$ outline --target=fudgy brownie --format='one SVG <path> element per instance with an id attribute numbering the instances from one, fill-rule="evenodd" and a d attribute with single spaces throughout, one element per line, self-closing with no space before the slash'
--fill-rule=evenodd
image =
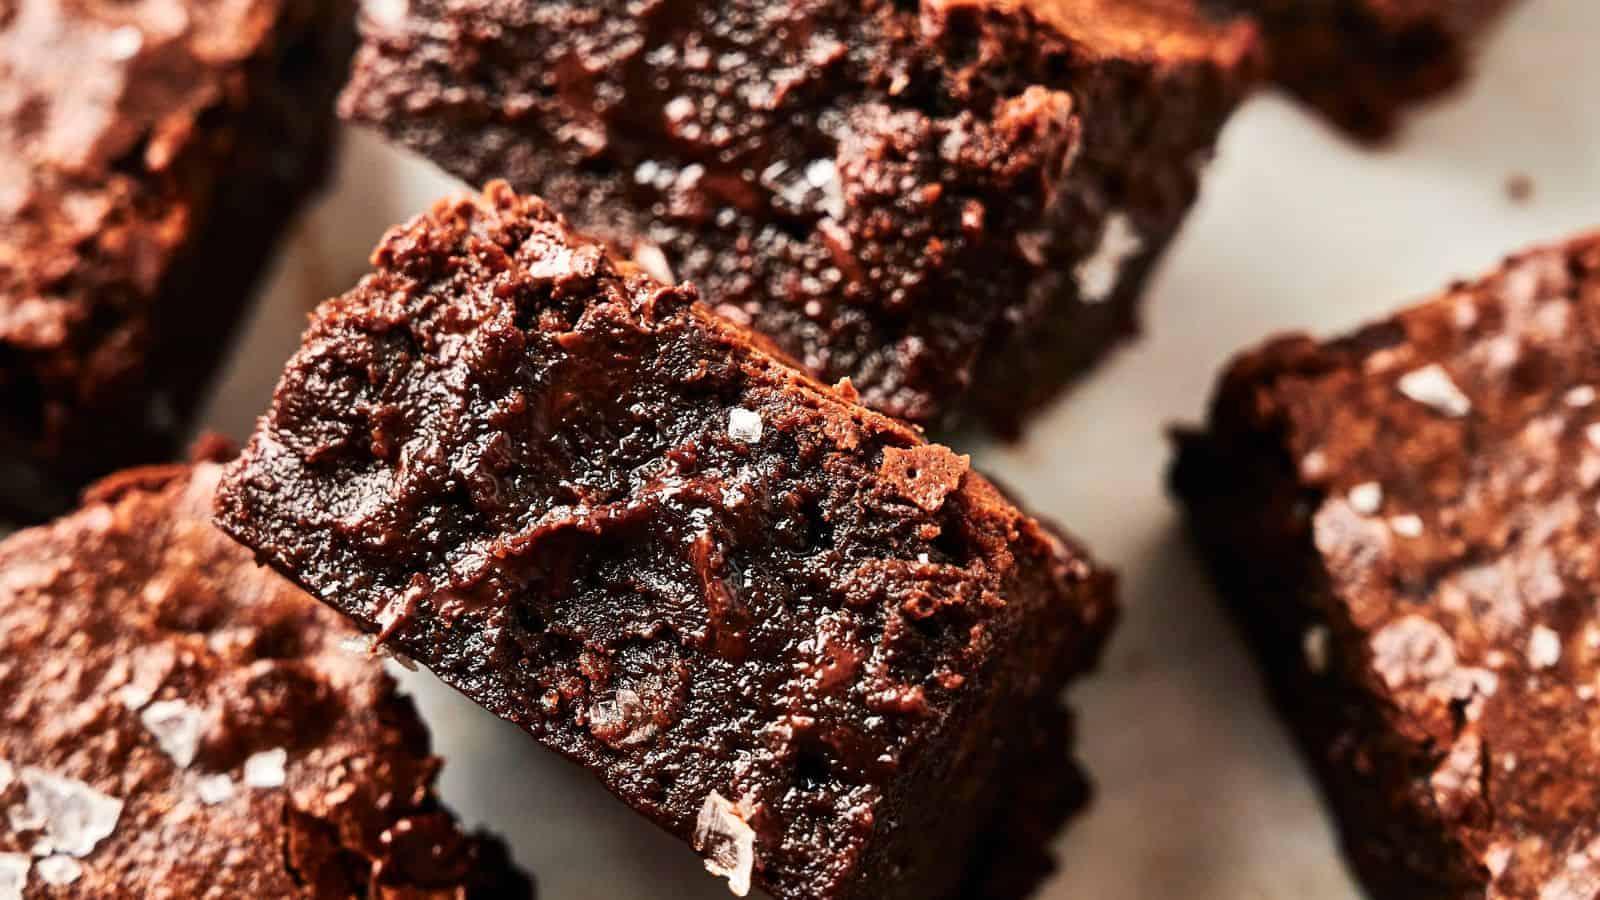
<path id="1" fill-rule="evenodd" d="M 129 463 L 163 461 L 175 457 L 185 426 L 277 232 L 325 168 L 334 117 L 331 109 L 354 43 L 352 4 L 346 0 L 79 2 L 12 0 L 0 4 L 0 515 L 29 521 L 70 507 L 77 490 L 90 480 Z"/>
<path id="2" fill-rule="evenodd" d="M 619 797 L 695 846 L 739 893 L 755 882 L 781 898 L 936 898 L 954 891 L 981 829 L 1040 727 L 1038 707 L 1094 661 L 1114 615 L 1111 579 L 1076 546 L 1016 508 L 959 455 L 856 403 L 849 387 L 827 388 L 767 349 L 759 337 L 702 307 L 692 286 L 668 286 L 577 235 L 543 203 L 495 182 L 481 195 L 448 200 L 387 236 L 374 255 L 375 273 L 319 309 L 250 444 L 217 493 L 220 524 L 268 561 L 498 715 L 595 773 Z"/>
<path id="3" fill-rule="evenodd" d="M 1276 80 L 1351 134 L 1371 141 L 1392 135 L 1401 114 L 1409 105 L 1436 96 L 1458 84 L 1466 75 L 1474 41 L 1513 0 L 1215 0 L 1225 6 L 1249 12 L 1259 20 Z"/>
<path id="4" fill-rule="evenodd" d="M 495 840 L 465 834 L 433 794 L 439 762 L 413 709 L 345 622 L 255 561 L 209 522 L 219 464 L 140 469 L 113 476 L 93 489 L 81 511 L 0 542 L 0 803 L 8 812 L 0 831 L 0 898 L 250 897 L 255 898 L 529 898 L 532 890 Z"/>
<path id="5" fill-rule="evenodd" d="M 1134 329 L 1141 284 L 1187 212 L 1220 127 L 1253 78 L 1256 46 L 1252 26 L 1207 20 L 1186 0 L 922 0 L 712 0 L 646 3 L 578 0 L 525 4 L 414 0 L 395 18 L 370 18 L 342 108 L 476 184 L 499 177 L 547 198 L 582 230 L 607 240 L 663 281 L 692 280 L 717 310 L 764 333 L 824 381 L 851 377 L 866 406 L 934 426 L 962 412 L 1007 430 Z"/>
<path id="6" fill-rule="evenodd" d="M 1600 584 L 1600 355 L 1600 237 L 1599 233 L 1511 259 L 1501 271 L 1338 341 L 1281 338 L 1235 362 L 1221 384 L 1208 432 L 1184 435 L 1174 481 L 1225 599 L 1236 610 L 1264 665 L 1270 685 L 1326 787 L 1354 864 L 1377 898 L 1572 898 L 1593 896 L 1600 887 L 1600 626 L 1594 600 Z"/>

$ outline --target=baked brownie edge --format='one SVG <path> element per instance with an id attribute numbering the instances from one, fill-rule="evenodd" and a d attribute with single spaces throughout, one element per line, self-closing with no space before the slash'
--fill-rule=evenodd
<path id="1" fill-rule="evenodd" d="M 1600 234 L 1514 256 L 1500 271 L 1337 341 L 1285 338 L 1237 359 L 1222 380 L 1206 431 L 1182 434 L 1172 485 L 1186 508 L 1194 539 L 1261 663 L 1271 691 L 1322 782 L 1353 865 L 1377 898 L 1533 897 L 1583 892 L 1594 877 L 1595 734 L 1600 732 L 1595 683 L 1600 629 L 1588 600 L 1593 594 L 1592 539 L 1600 464 L 1590 417 L 1600 370 L 1591 347 L 1600 327 Z"/>

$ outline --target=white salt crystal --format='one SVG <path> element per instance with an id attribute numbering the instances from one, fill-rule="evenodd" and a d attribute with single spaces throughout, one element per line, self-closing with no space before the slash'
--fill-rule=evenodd
<path id="1" fill-rule="evenodd" d="M 1456 385 L 1444 368 L 1437 364 L 1432 364 L 1402 376 L 1397 383 L 1398 389 L 1409 398 L 1451 417 L 1465 416 L 1471 409 L 1471 401 Z"/>
<path id="2" fill-rule="evenodd" d="M 1564 401 L 1567 405 L 1580 408 L 1590 406 L 1596 400 L 1596 389 L 1588 385 L 1581 385 L 1568 390 L 1564 397 Z"/>
<path id="3" fill-rule="evenodd" d="M 286 772 L 287 752 L 282 748 L 276 748 L 253 754 L 245 760 L 243 772 L 243 780 L 246 785 L 255 788 L 275 788 L 283 786 L 286 781 Z"/>
<path id="4" fill-rule="evenodd" d="M 699 814 L 692 840 L 693 847 L 703 855 L 706 870 L 716 876 L 727 878 L 730 891 L 740 898 L 748 894 L 753 870 L 755 834 L 736 807 L 717 792 L 712 792 L 705 800 Z"/>
<path id="5" fill-rule="evenodd" d="M 82 874 L 82 866 L 70 856 L 54 855 L 39 861 L 34 867 L 43 882 L 53 886 L 64 886 L 75 882 Z"/>
<path id="6" fill-rule="evenodd" d="M 27 809 L 30 818 L 41 822 L 47 837 L 55 849 L 81 858 L 88 855 L 99 842 L 113 833 L 123 808 L 122 800 L 102 793 L 84 782 L 56 775 L 40 768 L 28 766 L 21 769 L 21 778 L 27 789 Z"/>
<path id="7" fill-rule="evenodd" d="M 233 781 L 230 776 L 224 773 L 221 773 L 202 777 L 197 781 L 196 790 L 199 797 L 206 805 L 215 805 L 226 802 L 234 796 L 235 791 Z"/>
<path id="8" fill-rule="evenodd" d="M 1128 260 L 1139 253 L 1144 246 L 1143 241 L 1127 215 L 1117 211 L 1109 216 L 1098 246 L 1092 255 L 1079 263 L 1075 270 L 1080 299 L 1087 303 L 1099 303 L 1109 298 L 1120 282 L 1122 270 Z"/>
<path id="9" fill-rule="evenodd" d="M 730 410 L 727 430 L 729 437 L 734 440 L 749 444 L 753 444 L 760 441 L 763 431 L 763 421 L 758 413 L 747 409 L 737 407 Z"/>
<path id="10" fill-rule="evenodd" d="M 1543 625 L 1536 625 L 1531 632 L 1527 653 L 1528 662 L 1531 667 L 1539 669 L 1552 667 L 1559 662 L 1562 652 L 1562 644 L 1560 636 L 1555 630 Z"/>
<path id="11" fill-rule="evenodd" d="M 156 739 L 159 747 L 181 768 L 185 768 L 191 764 L 198 752 L 202 736 L 207 726 L 207 717 L 205 712 L 180 700 L 168 700 L 151 703 L 140 715 L 140 720 Z"/>
<path id="12" fill-rule="evenodd" d="M 1364 515 L 1372 515 L 1380 509 L 1383 501 L 1383 492 L 1381 486 L 1375 482 L 1366 482 L 1351 489 L 1348 496 L 1349 502 L 1356 511 Z"/>
<path id="13" fill-rule="evenodd" d="M 1424 530 L 1424 525 L 1420 517 L 1413 515 L 1402 515 L 1391 518 L 1389 522 L 1390 526 L 1396 534 L 1404 537 L 1413 538 L 1420 537 Z"/>

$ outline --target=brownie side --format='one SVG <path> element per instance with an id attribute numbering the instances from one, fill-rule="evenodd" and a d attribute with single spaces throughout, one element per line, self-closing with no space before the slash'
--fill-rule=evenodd
<path id="1" fill-rule="evenodd" d="M 1510 0 L 1228 0 L 1230 5 L 1256 15 L 1269 51 L 1275 79 L 1350 135 L 1372 142 L 1393 136 L 1406 109 L 1453 89 L 1467 76 L 1475 40 L 1512 4 Z"/>
<path id="2" fill-rule="evenodd" d="M 370 19 L 342 109 L 477 185 L 497 177 L 547 198 L 582 230 L 604 239 L 662 279 L 693 281 L 717 310 L 766 334 L 825 382 L 850 377 L 869 407 L 923 424 L 942 424 L 963 413 L 1008 430 L 1134 329 L 1139 286 L 1184 216 L 1220 127 L 1254 76 L 1254 33 L 1248 26 L 1211 22 L 1185 4 L 1059 0 L 1049 3 L 723 0 L 697 3 L 552 2 L 526 8 L 445 0 L 418 0 L 398 19 Z"/>
<path id="3" fill-rule="evenodd" d="M 353 4 L 342 0 L 259 0 L 228 4 L 64 4 L 50 0 L 22 0 L 0 15 L 0 182 L 0 472 L 0 515 L 31 521 L 70 507 L 79 487 L 124 464 L 170 460 L 281 228 L 326 169 L 333 132 L 332 102 L 353 46 Z"/>
<path id="4" fill-rule="evenodd" d="M 1325 788 L 1352 864 L 1377 898 L 1581 897 L 1600 881 L 1596 737 L 1600 735 L 1600 625 L 1593 608 L 1600 440 L 1594 405 L 1600 369 L 1591 347 L 1600 327 L 1600 234 L 1517 256 L 1496 273 L 1335 342 L 1285 337 L 1238 359 L 1222 381 L 1207 430 L 1182 434 L 1173 484 L 1188 513 L 1193 537 L 1259 658 L 1273 694 Z"/>
<path id="5" fill-rule="evenodd" d="M 533 891 L 496 839 L 464 833 L 433 793 L 440 765 L 412 705 L 340 618 L 255 561 L 208 521 L 220 464 L 130 470 L 97 485 L 78 512 L 0 542 L 0 802 L 10 811 L 0 831 L 0 878 L 15 878 L 8 896 L 124 898 L 211 896 L 309 898 L 529 898 Z"/>
<path id="6" fill-rule="evenodd" d="M 632 807 L 695 844 L 739 888 L 749 878 L 781 898 L 942 897 L 953 889 L 999 791 L 998 768 L 1028 740 L 1030 712 L 1091 663 L 1114 615 L 1111 580 L 1080 550 L 1016 508 L 956 454 L 855 403 L 847 386 L 830 390 L 763 349 L 761 339 L 699 306 L 691 286 L 667 287 L 576 235 L 543 203 L 495 183 L 482 196 L 451 200 L 385 237 L 362 284 L 319 308 L 264 420 L 218 494 L 219 523 L 262 557 L 475 700 L 589 770 Z"/>

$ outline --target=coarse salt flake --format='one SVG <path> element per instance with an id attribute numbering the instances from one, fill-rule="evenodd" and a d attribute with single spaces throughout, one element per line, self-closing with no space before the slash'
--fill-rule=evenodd
<path id="1" fill-rule="evenodd" d="M 53 886 L 65 886 L 77 881 L 82 875 L 82 866 L 70 856 L 54 855 L 41 860 L 35 864 L 35 869 L 43 882 Z"/>
<path id="2" fill-rule="evenodd" d="M 1392 517 L 1389 522 L 1391 529 L 1397 534 L 1403 537 L 1413 538 L 1420 537 L 1424 530 L 1424 524 L 1420 517 L 1413 514 Z"/>
<path id="3" fill-rule="evenodd" d="M 728 436 L 734 440 L 749 444 L 759 443 L 763 433 L 763 421 L 758 413 L 747 409 L 737 407 L 730 410 L 727 430 Z"/>
<path id="4" fill-rule="evenodd" d="M 1562 644 L 1560 636 L 1555 630 L 1543 625 L 1536 625 L 1532 630 L 1529 641 L 1527 655 L 1529 665 L 1536 669 L 1548 668 L 1557 664 L 1562 654 Z"/>
<path id="5" fill-rule="evenodd" d="M 716 876 L 727 878 L 730 891 L 737 896 L 743 897 L 749 893 L 754 862 L 754 848 L 755 834 L 737 807 L 717 792 L 712 792 L 705 800 L 698 816 L 692 842 L 695 850 L 703 855 L 706 870 Z"/>
<path id="6" fill-rule="evenodd" d="M 1372 515 L 1380 509 L 1383 501 L 1383 492 L 1381 486 L 1375 482 L 1367 482 L 1353 487 L 1350 491 L 1348 497 L 1350 503 L 1357 512 L 1366 515 Z"/>
<path id="7" fill-rule="evenodd" d="M 158 746 L 181 768 L 186 768 L 193 762 L 198 752 L 202 736 L 206 730 L 208 717 L 204 711 L 179 700 L 165 700 L 149 704 L 140 714 L 140 721 L 156 738 Z"/>
<path id="8" fill-rule="evenodd" d="M 1321 674 L 1327 670 L 1329 659 L 1329 641 L 1331 636 L 1329 628 L 1323 625 L 1316 625 L 1306 630 L 1302 638 L 1303 655 L 1309 670 L 1314 673 Z"/>
<path id="9" fill-rule="evenodd" d="M 1596 400 L 1596 390 L 1593 386 L 1581 385 L 1568 390 L 1564 397 L 1564 402 L 1569 406 L 1578 408 L 1590 406 Z"/>
<path id="10" fill-rule="evenodd" d="M 1128 261 L 1143 249 L 1144 242 L 1126 214 L 1117 211 L 1109 216 L 1099 243 L 1092 255 L 1079 263 L 1075 270 L 1080 299 L 1087 303 L 1100 303 L 1109 298 L 1120 282 L 1122 270 Z"/>
<path id="11" fill-rule="evenodd" d="M 286 781 L 287 751 L 281 747 L 258 752 L 245 759 L 243 770 L 243 781 L 249 787 L 266 789 L 282 787 Z"/>
<path id="12" fill-rule="evenodd" d="M 216 805 L 226 802 L 234 796 L 235 790 L 232 778 L 224 772 L 200 778 L 196 784 L 196 792 L 202 802 L 208 805 Z"/>
<path id="13" fill-rule="evenodd" d="M 22 900 L 23 892 L 32 862 L 26 854 L 10 852 L 0 853 L 0 900 Z"/>
<path id="14" fill-rule="evenodd" d="M 40 822 L 50 844 L 54 849 L 80 858 L 88 855 L 100 841 L 112 834 L 122 811 L 123 803 L 120 799 L 104 794 L 82 781 L 57 775 L 36 767 L 28 766 L 21 769 L 21 779 L 27 790 L 26 807 L 29 819 Z"/>
<path id="15" fill-rule="evenodd" d="M 1457 386 L 1443 367 L 1437 364 L 1432 364 L 1403 375 L 1397 383 L 1399 391 L 1409 398 L 1451 417 L 1464 417 L 1471 409 L 1471 401 Z"/>

